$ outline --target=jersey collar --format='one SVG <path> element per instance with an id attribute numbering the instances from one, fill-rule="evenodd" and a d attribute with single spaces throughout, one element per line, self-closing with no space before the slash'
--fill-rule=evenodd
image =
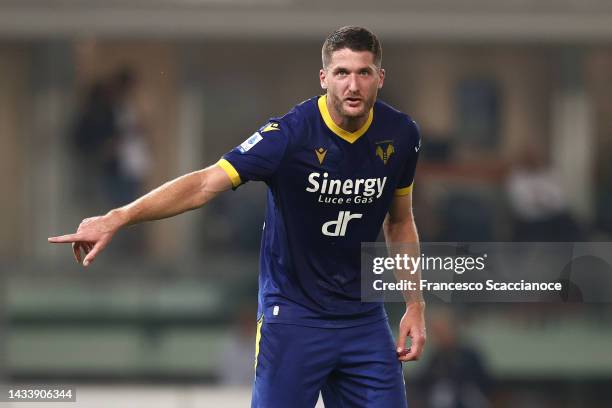
<path id="1" fill-rule="evenodd" d="M 321 95 L 318 100 L 318 107 L 323 120 L 329 129 L 335 134 L 349 143 L 353 143 L 361 137 L 369 128 L 372 122 L 373 118 L 373 109 L 370 110 L 368 117 L 365 124 L 361 128 L 354 132 L 350 132 L 343 129 L 336 124 L 331 117 L 327 107 L 326 100 L 326 95 Z"/>

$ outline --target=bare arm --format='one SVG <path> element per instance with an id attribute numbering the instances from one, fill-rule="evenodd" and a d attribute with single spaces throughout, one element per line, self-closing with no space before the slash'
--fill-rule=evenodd
<path id="1" fill-rule="evenodd" d="M 82 264 L 87 267 L 102 249 L 106 247 L 116 232 L 122 227 L 143 222 L 171 217 L 202 206 L 220 193 L 228 190 L 233 186 L 230 178 L 222 168 L 216 164 L 205 169 L 187 174 L 166 183 L 155 189 L 131 203 L 119 208 L 110 211 L 104 215 L 85 219 L 80 224 L 76 233 L 49 238 L 48 241 L 54 243 L 72 243 L 76 261 L 81 263 L 81 249 L 86 255 Z"/>
<path id="2" fill-rule="evenodd" d="M 425 304 L 420 290 L 404 291 L 404 298 L 406 302 L 406 310 L 400 322 L 397 344 L 398 358 L 403 361 L 417 360 L 422 353 L 426 336 L 425 331 L 424 314 Z M 420 255 L 419 240 L 412 210 L 412 191 L 409 194 L 395 197 L 383 225 L 383 229 L 387 245 L 390 251 L 390 256 L 394 256 L 394 244 L 407 244 L 408 256 L 415 257 Z M 396 277 L 403 279 L 415 281 L 417 289 L 420 278 L 420 269 L 411 275 L 408 271 L 396 272 Z M 407 336 L 411 338 L 411 349 L 405 350 Z"/>

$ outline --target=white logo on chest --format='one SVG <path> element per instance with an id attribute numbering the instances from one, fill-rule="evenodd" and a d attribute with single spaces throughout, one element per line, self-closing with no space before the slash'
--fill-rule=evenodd
<path id="1" fill-rule="evenodd" d="M 334 195 L 374 197 L 377 199 L 382 195 L 387 178 L 386 176 L 382 178 L 369 178 L 347 179 L 343 180 L 337 179 L 329 179 L 327 171 L 322 175 L 317 172 L 312 172 L 308 177 L 308 187 L 306 187 L 306 191 L 314 193 L 319 193 L 323 195 Z"/>

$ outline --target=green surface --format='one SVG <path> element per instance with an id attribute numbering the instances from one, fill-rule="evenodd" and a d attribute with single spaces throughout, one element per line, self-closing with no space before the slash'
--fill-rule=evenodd
<path id="1" fill-rule="evenodd" d="M 65 329 L 27 329 L 11 330 L 8 339 L 8 364 L 10 370 L 36 372 L 50 372 L 54 374 L 77 372 L 88 372 L 92 374 L 107 374 L 128 375 L 132 373 L 162 372 L 169 371 L 185 374 L 205 374 L 214 370 L 217 363 L 217 357 L 223 349 L 227 335 L 226 331 L 196 330 L 174 330 L 152 338 L 137 329 L 91 329 L 85 330 L 77 328 Z"/>
<path id="2" fill-rule="evenodd" d="M 117 279 L 101 283 L 80 279 L 34 279 L 18 276 L 8 282 L 5 301 L 11 321 L 6 338 L 9 369 L 20 372 L 57 374 L 73 371 L 125 376 L 134 373 L 150 372 L 183 375 L 212 374 L 231 333 L 230 329 L 244 300 L 227 283 L 184 278 L 162 283 L 135 279 Z M 471 308 L 471 318 L 455 327 L 470 344 L 481 350 L 492 373 L 499 378 L 549 378 L 553 379 L 612 378 L 612 326 L 604 308 L 596 309 L 579 306 L 570 313 L 550 313 L 539 315 L 540 309 L 534 308 L 525 313 L 518 305 L 504 308 L 493 307 Z M 430 334 L 424 357 L 425 362 L 435 346 L 435 341 Z M 390 321 L 394 330 L 400 317 L 392 304 Z M 424 363 L 409 367 L 410 375 L 417 373 Z M 251 298 L 247 304 L 256 308 Z"/>

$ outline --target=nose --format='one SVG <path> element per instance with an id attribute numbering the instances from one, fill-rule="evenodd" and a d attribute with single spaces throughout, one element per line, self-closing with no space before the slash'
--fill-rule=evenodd
<path id="1" fill-rule="evenodd" d="M 359 92 L 357 91 L 359 90 L 358 83 L 358 79 L 357 75 L 353 73 L 353 74 L 350 75 L 349 82 L 349 91 L 353 93 Z"/>

